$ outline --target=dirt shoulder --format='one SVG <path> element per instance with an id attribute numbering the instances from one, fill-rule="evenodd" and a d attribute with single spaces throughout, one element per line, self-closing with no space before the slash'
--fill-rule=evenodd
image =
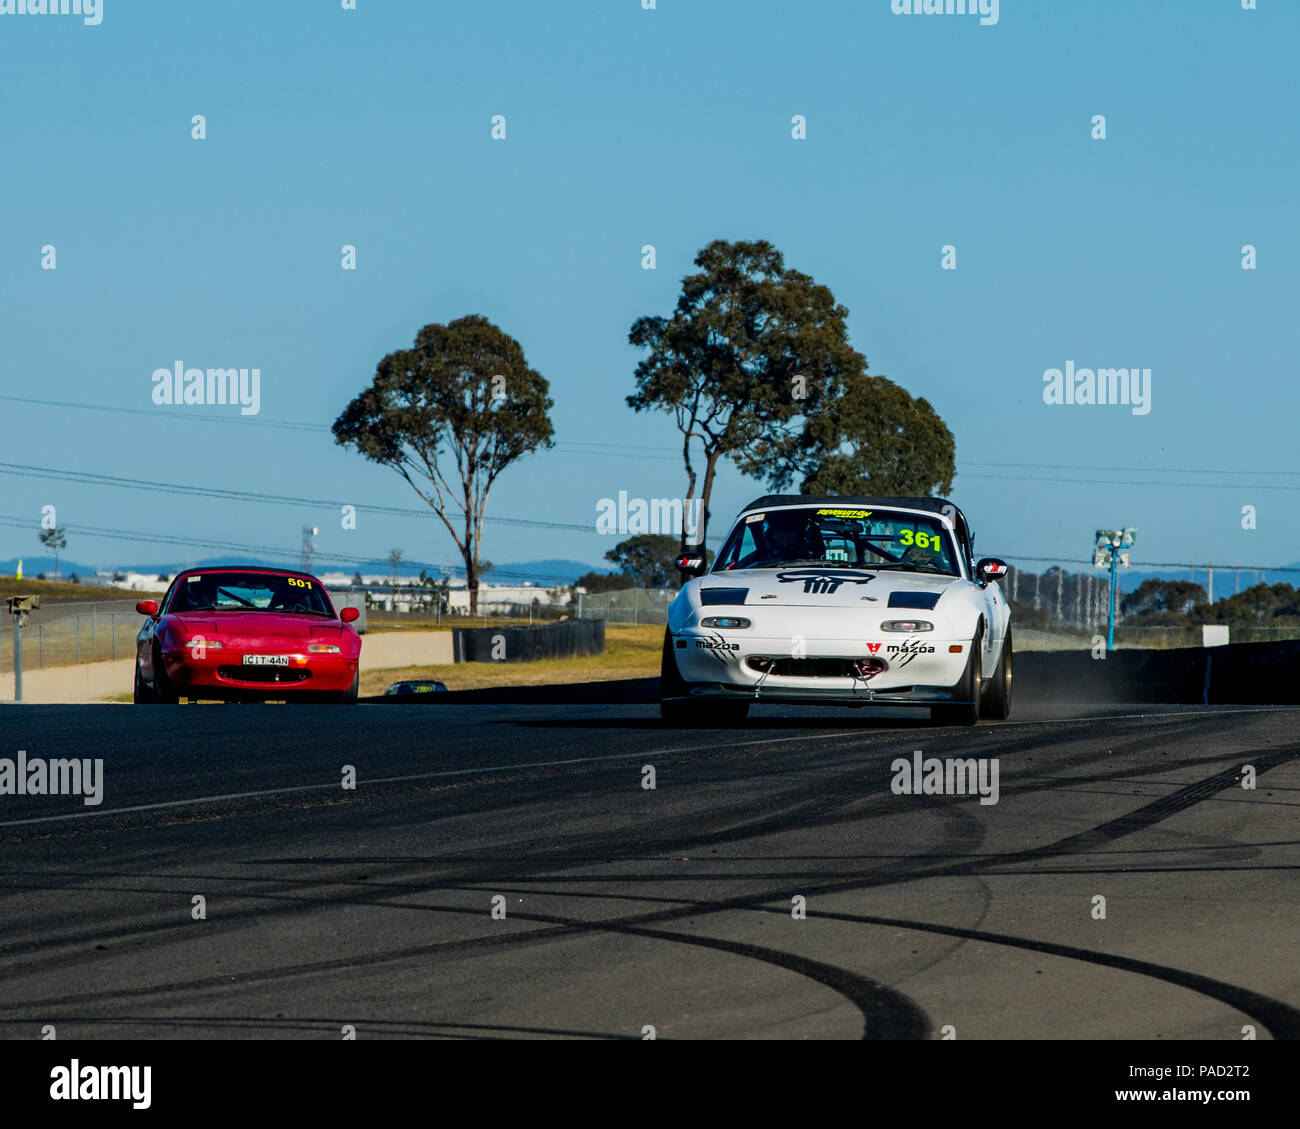
<path id="1" fill-rule="evenodd" d="M 452 663 L 451 631 L 400 631 L 366 636 L 362 649 L 360 695 L 379 695 L 392 683 L 413 678 L 443 681 L 450 690 L 475 690 L 502 687 L 540 686 L 644 678 L 658 675 L 663 635 L 663 627 L 608 627 L 605 654 L 568 659 L 551 659 L 530 663 Z M 134 661 L 128 658 L 115 661 L 90 663 L 27 671 L 24 675 L 24 701 L 43 704 L 130 701 Z M 12 670 L 7 668 L 0 677 L 0 701 L 13 701 Z"/>

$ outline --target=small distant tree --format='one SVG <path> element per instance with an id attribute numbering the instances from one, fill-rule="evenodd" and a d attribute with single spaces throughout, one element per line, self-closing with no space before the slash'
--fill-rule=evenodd
<path id="1" fill-rule="evenodd" d="M 521 344 L 480 315 L 470 315 L 446 324 L 429 324 L 419 331 L 413 348 L 390 353 L 379 362 L 372 384 L 349 403 L 332 427 L 337 444 L 352 447 L 372 461 L 394 469 L 431 508 L 450 533 L 464 562 L 471 614 L 477 611 L 483 521 L 490 489 L 505 468 L 530 453 L 553 445 L 548 381 L 528 365 Z"/>
<path id="2" fill-rule="evenodd" d="M 625 574 L 600 573 L 592 571 L 579 576 L 575 582 L 575 586 L 585 589 L 589 593 L 595 593 L 628 589 L 637 586 L 632 578 Z"/>
<path id="3" fill-rule="evenodd" d="M 167 574 L 163 573 L 159 573 L 156 579 L 160 582 L 167 583 L 170 579 Z"/>
<path id="4" fill-rule="evenodd" d="M 446 614 L 449 609 L 449 595 L 450 579 L 445 577 L 429 575 L 422 569 L 419 575 L 419 582 L 429 590 L 426 606 L 434 605 L 440 614 Z"/>
<path id="5" fill-rule="evenodd" d="M 77 573 L 73 572 L 68 579 L 68 582 L 72 584 L 80 584 L 80 580 Z"/>
<path id="6" fill-rule="evenodd" d="M 394 584 L 396 584 L 399 577 L 398 572 L 400 563 L 403 556 L 403 551 L 399 548 L 392 548 L 386 558 L 392 569 L 392 575 Z"/>
<path id="7" fill-rule="evenodd" d="M 359 587 L 364 587 L 364 581 L 358 569 L 353 575 L 350 582 L 352 586 Z"/>
<path id="8" fill-rule="evenodd" d="M 1120 610 L 1125 617 L 1142 617 L 1166 614 L 1184 616 L 1194 607 L 1205 602 L 1206 592 L 1203 586 L 1192 581 L 1182 580 L 1169 581 L 1158 578 L 1148 578 L 1131 592 L 1122 596 L 1120 600 Z"/>
<path id="9" fill-rule="evenodd" d="M 675 563 L 680 551 L 678 538 L 659 534 L 646 534 L 631 537 L 619 543 L 605 554 L 605 558 L 620 568 L 624 576 L 631 579 L 633 586 L 645 588 L 668 588 L 677 582 L 679 574 Z M 706 550 L 706 563 L 712 560 L 713 554 L 711 550 Z"/>
<path id="10" fill-rule="evenodd" d="M 59 527 L 54 527 L 42 531 L 39 535 L 39 540 L 45 547 L 53 552 L 55 561 L 54 576 L 60 575 L 59 564 L 59 552 L 67 547 L 66 529 Z"/>
<path id="11" fill-rule="evenodd" d="M 120 571 L 115 571 L 112 576 L 112 580 L 115 582 L 124 582 L 127 578 L 125 574 Z"/>

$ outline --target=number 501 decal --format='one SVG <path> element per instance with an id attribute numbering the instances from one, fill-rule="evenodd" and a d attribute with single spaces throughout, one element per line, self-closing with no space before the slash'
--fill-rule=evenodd
<path id="1" fill-rule="evenodd" d="M 290 586 L 305 588 L 311 589 L 312 585 L 310 581 L 298 579 L 299 578 L 289 577 L 288 582 Z"/>

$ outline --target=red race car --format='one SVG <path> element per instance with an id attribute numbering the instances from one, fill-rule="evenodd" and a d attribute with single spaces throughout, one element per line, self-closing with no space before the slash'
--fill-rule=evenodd
<path id="1" fill-rule="evenodd" d="M 360 611 L 348 606 L 336 611 L 320 580 L 309 574 L 287 570 L 241 567 L 218 567 L 183 571 L 173 580 L 161 602 L 143 599 L 135 607 L 148 618 L 137 637 L 134 703 L 174 703 L 181 699 L 326 701 L 354 703 L 357 699 L 360 637 L 352 624 Z"/>

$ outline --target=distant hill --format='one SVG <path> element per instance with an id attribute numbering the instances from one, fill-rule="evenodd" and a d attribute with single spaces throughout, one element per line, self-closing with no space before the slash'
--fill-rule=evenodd
<path id="1" fill-rule="evenodd" d="M 547 559 L 543 560 L 499 564 L 483 578 L 487 583 L 520 584 L 528 582 L 545 587 L 573 583 L 579 576 L 591 571 L 608 572 L 608 568 L 569 559 Z M 297 567 L 297 560 L 274 560 L 235 555 L 158 563 L 114 563 L 99 567 L 126 572 L 171 575 L 184 568 L 197 567 L 211 568 L 221 565 Z M 358 565 L 340 565 L 321 559 L 313 566 L 317 572 L 360 572 L 367 575 L 391 575 L 391 565 L 382 558 Z M 40 572 L 53 573 L 54 558 L 41 556 L 26 557 L 22 557 L 24 576 L 33 578 Z M 74 572 L 82 581 L 95 576 L 96 567 L 80 562 L 60 559 L 60 574 L 65 581 Z M 18 561 L 16 557 L 0 563 L 0 575 L 14 576 Z M 419 575 L 420 566 L 403 564 L 398 570 L 399 576 L 414 577 Z M 452 575 L 461 575 L 461 569 L 455 568 Z"/>
<path id="2" fill-rule="evenodd" d="M 55 564 L 53 556 L 22 556 L 24 577 L 34 577 L 39 573 L 44 572 L 48 574 L 54 571 Z M 59 568 L 62 579 L 66 580 L 74 572 L 82 579 L 94 576 L 95 567 L 60 557 Z M 5 561 L 0 561 L 0 575 L 13 577 L 16 572 L 19 558 L 15 557 Z"/>

